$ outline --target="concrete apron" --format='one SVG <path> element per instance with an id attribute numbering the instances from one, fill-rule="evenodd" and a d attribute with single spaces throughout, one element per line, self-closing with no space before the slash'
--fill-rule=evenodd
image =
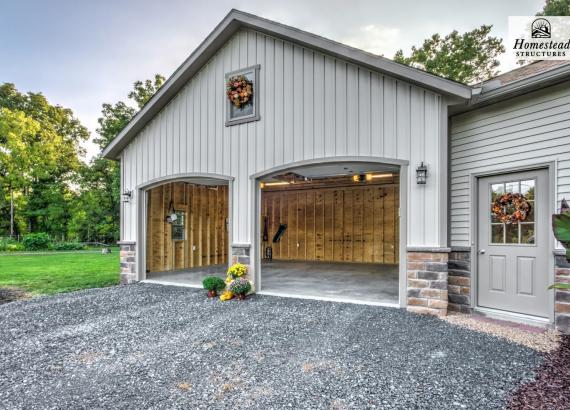
<path id="1" fill-rule="evenodd" d="M 280 261 L 262 263 L 262 289 L 257 293 L 265 295 L 294 298 L 391 307 L 399 307 L 398 300 L 398 265 L 314 262 Z M 204 277 L 214 274 L 223 278 L 224 266 L 216 266 L 188 271 L 156 273 L 142 282 L 173 286 L 180 286 L 192 288 L 202 288 L 201 281 Z"/>

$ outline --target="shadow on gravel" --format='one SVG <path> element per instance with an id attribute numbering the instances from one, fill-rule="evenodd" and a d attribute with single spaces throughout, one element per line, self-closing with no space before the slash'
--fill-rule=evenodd
<path id="1" fill-rule="evenodd" d="M 3 304 L 19 300 L 29 299 L 31 296 L 24 291 L 20 289 L 16 288 L 4 288 L 0 287 L 0 305 Z"/>
<path id="2" fill-rule="evenodd" d="M 541 366 L 537 370 L 536 378 L 532 381 L 522 385 L 513 395 L 509 404 L 509 409 L 570 409 L 570 335 L 562 336 L 559 348 L 546 356 L 545 360 Z"/>

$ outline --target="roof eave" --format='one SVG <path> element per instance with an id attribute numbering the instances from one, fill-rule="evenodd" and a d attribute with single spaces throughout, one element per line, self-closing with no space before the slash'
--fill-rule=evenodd
<path id="1" fill-rule="evenodd" d="M 510 83 L 487 92 L 474 95 L 469 104 L 468 109 L 474 108 L 498 102 L 516 96 L 528 93 L 546 87 L 560 83 L 570 79 L 570 63 L 551 70 L 547 71 Z"/>

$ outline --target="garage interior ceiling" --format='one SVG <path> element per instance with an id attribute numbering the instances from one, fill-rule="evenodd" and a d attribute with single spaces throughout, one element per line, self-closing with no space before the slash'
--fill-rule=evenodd
<path id="1" fill-rule="evenodd" d="M 327 164 L 313 165 L 298 167 L 288 171 L 283 171 L 275 173 L 262 179 L 265 182 L 278 181 L 282 180 L 279 176 L 291 172 L 311 180 L 350 175 L 356 175 L 372 173 L 382 173 L 386 172 L 395 173 L 399 172 L 399 166 L 356 162 L 346 162 L 348 163 Z"/>

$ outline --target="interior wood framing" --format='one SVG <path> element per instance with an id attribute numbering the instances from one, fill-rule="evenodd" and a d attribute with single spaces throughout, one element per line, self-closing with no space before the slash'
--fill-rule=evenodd
<path id="1" fill-rule="evenodd" d="M 186 269 L 217 264 L 227 264 L 228 260 L 228 187 L 224 185 L 210 186 L 192 184 L 184 182 L 172 182 L 151 189 L 148 193 L 147 248 L 147 271 L 154 272 Z M 172 226 L 165 221 L 172 198 L 175 211 L 185 211 L 185 239 L 172 241 Z"/>
<path id="2" fill-rule="evenodd" d="M 399 257 L 399 189 L 397 176 L 383 181 L 373 181 L 341 186 L 326 187 L 326 181 L 320 181 L 312 186 L 305 184 L 301 186 L 272 187 L 262 191 L 261 215 L 262 256 L 266 246 L 272 246 L 273 259 L 282 260 L 355 262 L 397 264 Z M 272 243 L 272 239 L 280 224 L 287 224 L 287 228 L 279 243 Z M 268 242 L 263 242 L 264 217 L 268 217 Z"/>

